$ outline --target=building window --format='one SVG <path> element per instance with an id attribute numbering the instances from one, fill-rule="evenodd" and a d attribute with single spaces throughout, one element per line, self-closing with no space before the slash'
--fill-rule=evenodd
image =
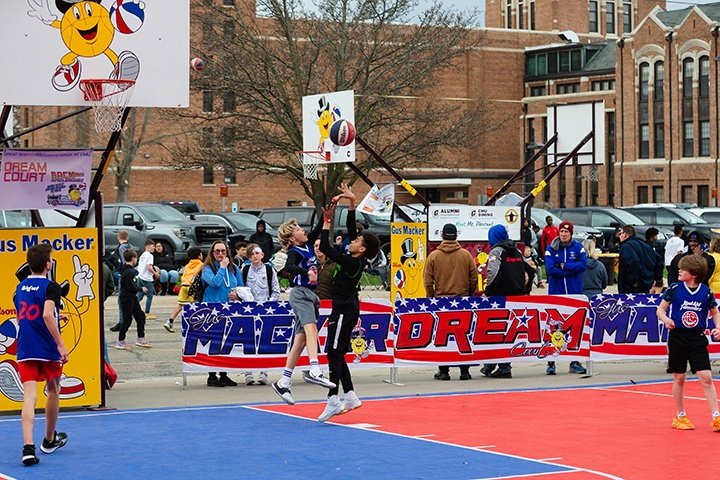
<path id="1" fill-rule="evenodd" d="M 524 29 L 524 5 L 523 0 L 518 0 L 517 15 L 517 21 L 518 29 Z"/>
<path id="2" fill-rule="evenodd" d="M 530 0 L 529 7 L 529 26 L 530 30 L 535 30 L 536 26 L 535 25 L 535 4 L 534 0 Z"/>
<path id="3" fill-rule="evenodd" d="M 653 129 L 654 137 L 654 158 L 664 158 L 664 106 L 663 102 L 664 94 L 664 65 L 662 61 L 657 61 L 654 66 L 654 94 L 653 113 L 654 125 Z"/>
<path id="4" fill-rule="evenodd" d="M 511 29 L 512 27 L 512 0 L 506 0 L 505 5 L 506 3 L 505 10 L 505 28 Z"/>
<path id="5" fill-rule="evenodd" d="M 616 26 L 615 28 L 616 21 L 615 2 L 606 2 L 606 34 L 616 34 Z"/>
<path id="6" fill-rule="evenodd" d="M 664 123 L 655 123 L 654 128 L 654 158 L 664 158 Z"/>
<path id="7" fill-rule="evenodd" d="M 202 106 L 203 112 L 212 112 L 213 110 L 214 96 L 212 91 L 206 91 L 203 91 L 203 101 Z"/>
<path id="8" fill-rule="evenodd" d="M 699 207 L 705 207 L 709 205 L 709 185 L 697 185 L 697 203 Z"/>
<path id="9" fill-rule="evenodd" d="M 558 84 L 557 87 L 557 94 L 563 94 L 578 93 L 580 90 L 580 84 L 578 83 L 572 83 L 570 84 Z"/>
<path id="10" fill-rule="evenodd" d="M 709 57 L 703 55 L 699 60 L 698 106 L 698 114 L 700 133 L 699 156 L 710 156 L 710 123 L 709 100 Z"/>
<path id="11" fill-rule="evenodd" d="M 530 95 L 531 97 L 542 96 L 546 95 L 546 87 L 544 86 L 534 86 L 530 87 Z"/>
<path id="12" fill-rule="evenodd" d="M 598 0 L 590 0 L 589 5 L 589 31 L 597 33 L 598 31 Z"/>
<path id="13" fill-rule="evenodd" d="M 639 154 L 640 158 L 649 158 L 649 131 L 648 104 L 649 64 L 645 62 L 639 65 L 639 97 L 638 101 L 639 119 L 638 117 L 640 142 L 639 143 Z"/>
<path id="14" fill-rule="evenodd" d="M 710 121 L 700 121 L 700 156 L 710 156 Z"/>
<path id="15" fill-rule="evenodd" d="M 213 144 L 213 127 L 205 127 L 202 131 L 201 148 L 211 148 Z"/>
<path id="16" fill-rule="evenodd" d="M 648 203 L 649 199 L 648 195 L 649 193 L 648 186 L 638 186 L 637 189 L 637 203 Z"/>
<path id="17" fill-rule="evenodd" d="M 225 127 L 223 130 L 223 148 L 233 148 L 235 145 L 235 128 L 231 127 Z"/>
<path id="18" fill-rule="evenodd" d="M 694 144 L 693 140 L 694 130 L 692 121 L 683 123 L 683 157 L 693 157 Z"/>
<path id="19" fill-rule="evenodd" d="M 235 38 L 235 25 L 234 21 L 230 20 L 229 21 L 225 21 L 223 24 L 223 32 L 224 36 L 227 40 L 231 40 Z"/>
<path id="20" fill-rule="evenodd" d="M 231 166 L 226 166 L 224 169 L 224 183 L 227 184 L 237 184 L 237 172 L 235 168 Z"/>
<path id="21" fill-rule="evenodd" d="M 235 4 L 235 0 L 223 0 L 223 5 L 226 6 L 234 6 Z"/>
<path id="22" fill-rule="evenodd" d="M 535 143 L 535 119 L 530 117 L 527 121 L 527 142 L 530 143 Z"/>
<path id="23" fill-rule="evenodd" d="M 203 166 L 203 184 L 210 185 L 214 184 L 214 170 L 212 166 L 206 166 Z"/>
<path id="24" fill-rule="evenodd" d="M 234 91 L 226 91 L 223 97 L 223 112 L 227 113 L 231 113 L 235 112 L 236 103 L 236 97 Z"/>
<path id="25" fill-rule="evenodd" d="M 633 20 L 632 1 L 623 1 L 623 33 L 628 34 L 632 31 L 633 27 Z"/>
<path id="26" fill-rule="evenodd" d="M 681 187 L 681 199 L 680 201 L 684 203 L 691 203 L 694 201 L 692 200 L 693 194 L 693 186 L 684 185 L 682 186 Z"/>
<path id="27" fill-rule="evenodd" d="M 652 193 L 653 197 L 652 202 L 655 203 L 663 203 L 664 201 L 664 188 L 661 186 L 653 186 L 652 189 Z"/>
<path id="28" fill-rule="evenodd" d="M 692 157 L 694 154 L 694 145 L 693 136 L 694 132 L 693 123 L 693 93 L 692 82 L 694 74 L 694 59 L 688 58 L 683 61 L 682 101 L 683 137 L 683 157 Z"/>
<path id="29" fill-rule="evenodd" d="M 615 80 L 603 80 L 601 81 L 593 81 L 591 85 L 593 91 L 610 91 L 615 89 Z"/>

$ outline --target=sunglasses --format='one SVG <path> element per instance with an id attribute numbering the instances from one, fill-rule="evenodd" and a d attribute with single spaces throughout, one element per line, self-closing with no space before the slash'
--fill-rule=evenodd
<path id="1" fill-rule="evenodd" d="M 214 249 L 213 252 L 216 253 L 225 253 L 228 251 L 225 249 Z"/>

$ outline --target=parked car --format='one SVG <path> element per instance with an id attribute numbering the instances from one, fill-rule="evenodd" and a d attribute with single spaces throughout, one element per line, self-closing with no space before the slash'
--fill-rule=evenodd
<path id="1" fill-rule="evenodd" d="M 202 208 L 201 208 L 197 202 L 191 201 L 162 201 L 161 204 L 168 205 L 174 208 L 182 213 L 186 215 L 203 212 Z"/>
<path id="2" fill-rule="evenodd" d="M 596 228 L 590 227 L 580 223 L 573 222 L 574 226 L 573 233 L 573 239 L 574 239 L 581 243 L 588 238 L 592 237 L 595 241 L 597 248 L 604 249 L 606 243 L 605 238 L 602 232 Z M 549 216 L 553 218 L 553 225 L 558 226 L 563 220 L 551 212 L 540 208 L 531 208 L 531 215 L 532 221 L 538 225 L 542 229 L 546 224 L 546 217 Z M 539 253 L 544 255 L 544 251 Z"/>
<path id="3" fill-rule="evenodd" d="M 295 218 L 300 226 L 304 228 L 309 232 L 316 225 L 318 220 L 315 207 L 278 207 L 263 209 L 259 216 L 268 223 L 277 227 L 291 218 Z M 364 227 L 368 231 L 377 235 L 381 243 L 381 248 L 386 254 L 389 253 L 390 243 L 390 219 L 386 217 L 371 216 L 356 212 L 356 218 Z M 333 228 L 335 234 L 346 235 L 347 205 L 340 205 L 336 207 Z"/>
<path id="4" fill-rule="evenodd" d="M 691 208 L 687 210 L 692 213 L 701 218 L 707 222 L 712 223 L 720 223 L 720 207 L 703 207 L 699 208 Z"/>
<path id="5" fill-rule="evenodd" d="M 642 207 L 632 206 L 634 207 L 625 207 L 624 210 L 631 212 L 646 222 L 661 225 L 671 230 L 677 224 L 683 225 L 687 234 L 691 231 L 697 231 L 701 233 L 708 239 L 712 236 L 720 234 L 720 224 L 711 224 L 687 210 L 678 208 L 671 208 L 662 206 Z"/>
<path id="6" fill-rule="evenodd" d="M 130 243 L 135 247 L 142 250 L 146 239 L 150 238 L 157 242 L 162 243 L 166 252 L 174 254 L 176 261 L 182 264 L 187 262 L 186 250 L 192 246 L 199 246 L 206 254 L 214 241 L 227 239 L 227 227 L 216 223 L 205 223 L 191 220 L 175 209 L 169 206 L 155 203 L 120 203 L 103 205 L 103 217 L 105 248 L 111 251 L 118 247 L 117 233 L 121 230 L 128 230 Z"/>
<path id="7" fill-rule="evenodd" d="M 655 244 L 655 249 L 659 254 L 664 255 L 665 246 L 668 238 L 672 236 L 672 232 L 661 226 L 648 224 L 628 211 L 610 207 L 591 206 L 587 207 L 566 208 L 554 210 L 558 216 L 575 224 L 579 224 L 588 225 L 601 231 L 604 237 L 604 249 L 609 249 L 613 247 L 613 236 L 618 228 L 627 225 L 634 226 L 637 236 L 644 238 L 646 231 L 653 226 L 659 230 L 658 238 Z"/>
<path id="8" fill-rule="evenodd" d="M 0 210 L 0 228 L 21 228 L 30 227 L 32 224 L 29 212 L 28 210 Z"/>
<path id="9" fill-rule="evenodd" d="M 217 213 L 206 212 L 195 214 L 194 218 L 198 221 L 206 223 L 215 223 L 223 225 L 228 229 L 228 239 L 231 248 L 234 248 L 235 243 L 239 241 L 249 241 L 250 236 L 256 232 L 256 226 L 260 218 L 254 215 L 246 213 L 219 212 Z M 280 245 L 277 239 L 277 230 L 266 222 L 266 232 L 273 237 L 274 252 L 280 249 Z"/>

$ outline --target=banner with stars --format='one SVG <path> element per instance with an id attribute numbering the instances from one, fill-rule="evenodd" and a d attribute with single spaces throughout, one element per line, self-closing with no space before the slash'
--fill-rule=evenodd
<path id="1" fill-rule="evenodd" d="M 195 303 L 184 306 L 182 326 L 183 348 L 183 372 L 230 370 L 267 370 L 283 368 L 293 339 L 293 311 L 288 301 L 259 303 L 253 302 Z M 360 321 L 352 332 L 351 347 L 346 357 L 347 362 L 354 366 L 375 367 L 392 365 L 394 356 L 394 340 L 392 318 L 392 306 L 388 300 L 378 299 L 360 301 Z M 331 300 L 322 300 L 318 324 L 320 351 L 319 363 L 327 364 L 325 350 L 327 331 L 326 320 L 331 311 Z M 298 362 L 298 368 L 310 365 L 305 353 Z"/>
<path id="2" fill-rule="evenodd" d="M 591 351 L 591 360 L 596 361 L 621 360 L 666 359 L 668 330 L 657 318 L 656 310 L 661 300 L 661 295 L 633 294 L 603 294 L 593 297 L 590 303 L 592 320 Z M 720 359 L 720 343 L 712 339 L 708 329 L 705 333 L 708 338 L 710 357 L 714 359 Z"/>
<path id="3" fill-rule="evenodd" d="M 587 360 L 590 354 L 590 329 L 588 313 L 589 307 L 587 297 L 580 295 L 564 296 L 457 297 L 401 299 L 395 305 L 395 353 L 396 365 L 426 363 L 438 365 L 476 364 L 486 362 L 557 360 Z"/>

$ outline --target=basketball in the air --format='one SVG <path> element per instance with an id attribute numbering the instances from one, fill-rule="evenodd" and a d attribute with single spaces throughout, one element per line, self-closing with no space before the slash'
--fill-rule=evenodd
<path id="1" fill-rule="evenodd" d="M 203 59 L 199 58 L 193 58 L 190 63 L 191 68 L 194 70 L 198 71 L 202 71 L 205 67 L 205 63 Z"/>
<path id="2" fill-rule="evenodd" d="M 330 131 L 330 140 L 335 144 L 341 146 L 346 146 L 352 143 L 355 138 L 355 129 L 352 123 L 345 119 L 336 120 L 331 126 Z"/>
<path id="3" fill-rule="evenodd" d="M 144 2 L 140 2 L 129 0 L 116 0 L 111 7 L 109 11 L 110 18 L 113 25 L 117 31 L 123 34 L 131 34 L 137 32 L 142 26 L 144 22 L 145 14 L 144 10 L 145 6 Z"/>

